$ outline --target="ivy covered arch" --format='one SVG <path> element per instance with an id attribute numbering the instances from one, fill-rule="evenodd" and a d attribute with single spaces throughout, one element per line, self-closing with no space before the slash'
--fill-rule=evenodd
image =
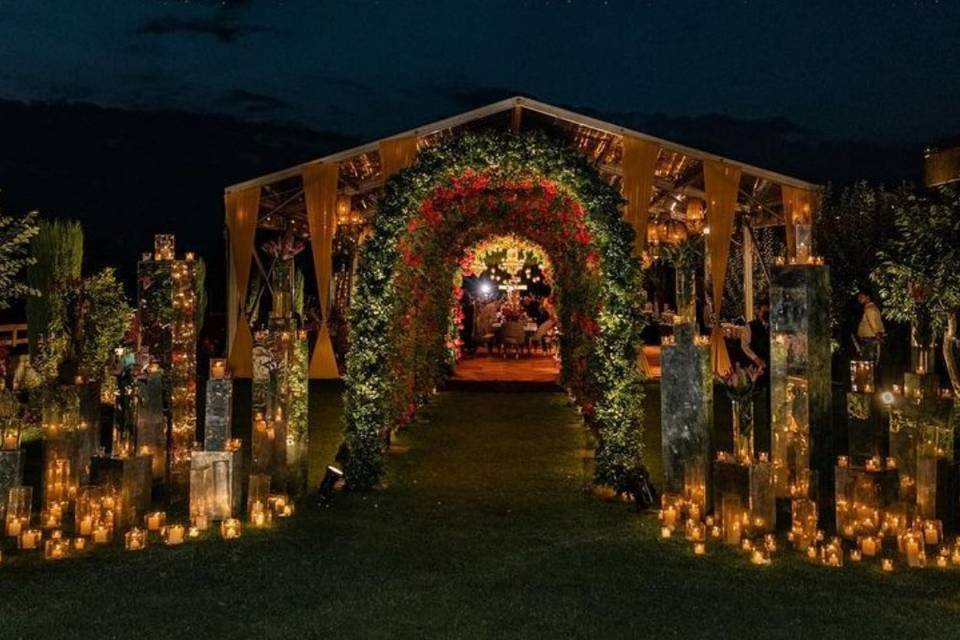
<path id="1" fill-rule="evenodd" d="M 350 315 L 351 343 L 347 366 L 345 409 L 346 476 L 351 488 L 370 488 L 381 478 L 384 434 L 406 422 L 449 372 L 449 337 L 454 292 L 451 282 L 466 249 L 489 236 L 515 234 L 539 245 L 547 252 L 554 267 L 558 314 L 561 325 L 561 383 L 571 392 L 598 437 L 596 481 L 623 491 L 633 487 L 640 464 L 642 433 L 642 384 L 636 363 L 642 319 L 639 310 L 639 265 L 632 255 L 634 232 L 622 219 L 620 193 L 600 179 L 595 168 L 575 150 L 538 132 L 519 135 L 484 133 L 458 136 L 421 152 L 415 164 L 389 179 L 380 200 L 373 234 L 362 250 Z"/>

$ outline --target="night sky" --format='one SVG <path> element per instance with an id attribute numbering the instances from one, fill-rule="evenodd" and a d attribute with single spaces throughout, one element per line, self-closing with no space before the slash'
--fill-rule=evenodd
<path id="1" fill-rule="evenodd" d="M 871 138 L 884 142 L 931 141 L 960 132 L 960 2 L 870 0 L 859 2 L 784 1 L 634 2 L 618 0 L 415 1 L 211 2 L 0 0 L 0 98 L 82 101 L 108 106 L 227 113 L 246 119 L 296 123 L 367 139 L 401 130 L 516 93 L 565 106 L 611 112 L 689 116 L 716 113 L 744 119 L 784 116 L 816 137 Z"/>

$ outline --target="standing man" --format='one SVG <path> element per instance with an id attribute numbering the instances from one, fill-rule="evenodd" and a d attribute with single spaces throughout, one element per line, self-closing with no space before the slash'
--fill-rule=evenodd
<path id="1" fill-rule="evenodd" d="M 754 399 L 754 430 L 755 450 L 770 452 L 770 420 L 771 416 L 770 389 L 770 340 L 769 317 L 770 307 L 769 300 L 762 298 L 756 302 L 756 317 L 745 326 L 741 334 L 741 348 L 744 354 L 761 373 L 756 382 L 757 394 Z"/>
<path id="2" fill-rule="evenodd" d="M 864 308 L 857 329 L 857 340 L 860 352 L 861 358 L 873 361 L 877 368 L 880 356 L 880 346 L 885 335 L 885 331 L 881 313 L 878 307 L 872 300 L 870 293 L 864 289 L 860 289 L 857 294 L 857 301 Z"/>
<path id="3" fill-rule="evenodd" d="M 747 324 L 741 334 L 741 347 L 744 353 L 754 366 L 762 370 L 764 376 L 768 377 L 770 353 L 769 313 L 770 309 L 769 301 L 761 298 L 756 305 L 756 318 Z"/>

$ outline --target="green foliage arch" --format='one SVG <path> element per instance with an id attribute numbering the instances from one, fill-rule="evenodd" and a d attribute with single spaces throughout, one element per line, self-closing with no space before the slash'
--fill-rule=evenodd
<path id="1" fill-rule="evenodd" d="M 390 178 L 379 201 L 373 236 L 363 245 L 350 315 L 351 339 L 346 378 L 345 444 L 347 448 L 346 475 L 351 488 L 370 488 L 381 478 L 384 435 L 408 421 L 417 407 L 423 404 L 445 375 L 445 353 L 453 297 L 452 278 L 468 247 L 490 236 L 512 233 L 542 246 L 556 269 L 557 309 L 563 332 L 561 343 L 561 380 L 582 409 L 583 415 L 598 436 L 596 481 L 622 491 L 632 490 L 642 461 L 642 381 L 636 364 L 642 320 L 638 299 L 640 267 L 632 252 L 634 233 L 621 216 L 622 199 L 616 190 L 601 180 L 594 166 L 573 149 L 541 133 L 522 134 L 468 133 L 422 151 L 414 165 Z"/>

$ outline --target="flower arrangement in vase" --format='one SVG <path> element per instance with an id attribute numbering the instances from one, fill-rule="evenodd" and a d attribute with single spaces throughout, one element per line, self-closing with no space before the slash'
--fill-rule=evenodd
<path id="1" fill-rule="evenodd" d="M 754 439 L 753 399 L 758 390 L 756 383 L 762 374 L 762 370 L 754 365 L 744 366 L 736 364 L 724 374 L 715 377 L 731 401 L 732 409 L 733 449 L 736 458 L 743 462 L 753 461 Z"/>

